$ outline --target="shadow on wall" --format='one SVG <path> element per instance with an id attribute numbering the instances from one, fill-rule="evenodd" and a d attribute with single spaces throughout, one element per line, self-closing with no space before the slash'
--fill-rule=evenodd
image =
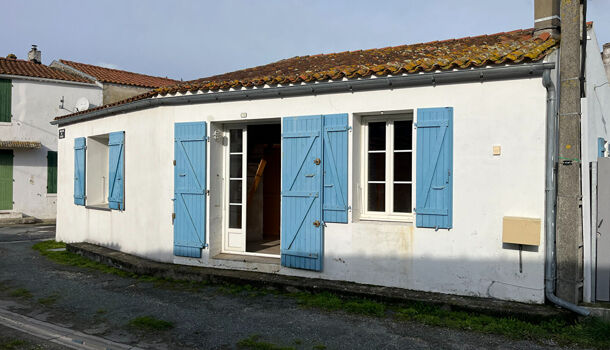
<path id="1" fill-rule="evenodd" d="M 522 250 L 523 259 L 520 264 L 518 248 L 510 257 L 503 259 L 492 258 L 488 259 L 451 259 L 387 255 L 381 252 L 374 254 L 354 254 L 340 255 L 330 252 L 325 253 L 322 273 L 311 271 L 283 268 L 278 272 L 279 265 L 248 263 L 240 261 L 224 261 L 221 268 L 274 273 L 304 277 L 346 281 L 424 291 L 536 303 L 544 302 L 544 262 L 535 249 L 524 249 Z M 174 263 L 173 248 L 172 249 L 131 252 L 126 253 L 164 263 Z M 90 243 L 121 251 L 121 245 L 114 243 L 102 243 L 90 241 Z M 202 265 L 200 259 L 193 259 L 193 265 Z"/>

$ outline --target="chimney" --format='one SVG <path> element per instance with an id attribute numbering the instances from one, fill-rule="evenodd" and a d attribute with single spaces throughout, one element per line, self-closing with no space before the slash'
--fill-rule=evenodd
<path id="1" fill-rule="evenodd" d="M 538 35 L 544 33 L 549 33 L 554 37 L 559 35 L 561 23 L 560 14 L 560 0 L 534 0 L 534 29 L 535 27 L 534 35 Z"/>
<path id="2" fill-rule="evenodd" d="M 606 69 L 606 76 L 608 77 L 608 81 L 610 81 L 610 43 L 605 43 L 602 52 L 602 59 L 604 62 L 604 66 Z"/>
<path id="3" fill-rule="evenodd" d="M 32 49 L 28 52 L 28 59 L 31 63 L 32 62 L 39 64 L 41 63 L 41 51 L 37 50 L 37 45 L 32 45 Z"/>

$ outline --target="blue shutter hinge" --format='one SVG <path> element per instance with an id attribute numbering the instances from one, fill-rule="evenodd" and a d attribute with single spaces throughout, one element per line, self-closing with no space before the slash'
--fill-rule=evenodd
<path id="1" fill-rule="evenodd" d="M 352 206 L 350 205 L 351 206 L 347 206 L 348 211 L 352 211 Z"/>
<path id="2" fill-rule="evenodd" d="M 347 126 L 347 130 L 352 130 L 352 126 Z"/>
<path id="3" fill-rule="evenodd" d="M 204 243 L 203 246 L 203 248 L 207 248 L 209 245 L 206 243 Z"/>
<path id="4" fill-rule="evenodd" d="M 209 137 L 208 136 L 204 136 L 203 139 L 204 141 L 208 141 L 209 143 Z"/>

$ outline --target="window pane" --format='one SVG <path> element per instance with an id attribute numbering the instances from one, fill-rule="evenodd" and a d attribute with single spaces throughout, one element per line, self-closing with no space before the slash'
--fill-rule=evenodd
<path id="1" fill-rule="evenodd" d="M 412 152 L 403 152 L 401 153 L 394 153 L 394 181 L 412 181 Z"/>
<path id="2" fill-rule="evenodd" d="M 368 153 L 368 181 L 385 181 L 385 152 L 383 153 Z"/>
<path id="3" fill-rule="evenodd" d="M 241 228 L 242 224 L 242 206 L 240 205 L 230 205 L 229 208 L 229 228 L 237 228 L 237 229 Z"/>
<path id="4" fill-rule="evenodd" d="M 240 155 L 231 155 L 230 158 L 230 177 L 233 178 L 242 178 L 242 156 Z"/>
<path id="5" fill-rule="evenodd" d="M 373 122 L 368 124 L 368 138 L 369 150 L 386 150 L 385 138 L 386 140 L 385 128 L 386 122 Z"/>
<path id="6" fill-rule="evenodd" d="M 240 129 L 232 129 L 234 130 L 230 130 L 230 152 L 242 152 L 242 130 Z"/>
<path id="7" fill-rule="evenodd" d="M 230 203 L 241 203 L 242 201 L 242 180 L 231 180 L 230 182 L 229 195 L 229 199 Z"/>
<path id="8" fill-rule="evenodd" d="M 368 211 L 385 211 L 385 184 L 368 184 Z"/>
<path id="9" fill-rule="evenodd" d="M 412 121 L 394 121 L 394 150 L 412 150 Z"/>
<path id="10" fill-rule="evenodd" d="M 411 197 L 412 185 L 410 184 L 394 184 L 394 212 L 410 213 L 412 209 Z"/>

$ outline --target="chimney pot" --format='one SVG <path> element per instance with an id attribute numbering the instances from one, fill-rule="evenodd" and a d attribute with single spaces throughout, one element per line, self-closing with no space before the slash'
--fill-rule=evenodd
<path id="1" fill-rule="evenodd" d="M 37 45 L 32 45 L 32 49 L 28 52 L 28 60 L 31 62 L 38 63 L 36 64 L 41 64 L 41 50 L 40 52 L 37 48 Z"/>
<path id="2" fill-rule="evenodd" d="M 560 12 L 560 0 L 534 0 L 534 29 L 535 27 L 534 35 L 538 35 L 545 32 L 549 33 L 554 37 L 558 37 L 561 25 Z"/>

